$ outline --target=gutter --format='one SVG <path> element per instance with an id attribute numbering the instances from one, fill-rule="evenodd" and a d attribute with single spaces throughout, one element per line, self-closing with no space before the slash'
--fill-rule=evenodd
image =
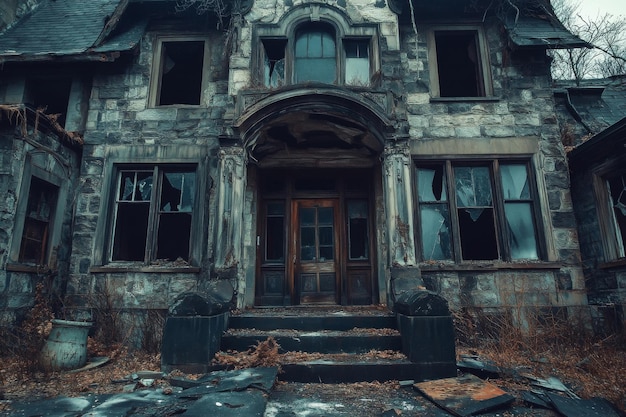
<path id="1" fill-rule="evenodd" d="M 564 89 L 559 91 L 555 91 L 555 94 L 563 94 L 566 99 L 566 106 L 576 121 L 580 123 L 585 129 L 587 133 L 594 134 L 593 130 L 583 121 L 582 117 L 576 108 L 571 101 L 570 93 L 568 89 Z"/>

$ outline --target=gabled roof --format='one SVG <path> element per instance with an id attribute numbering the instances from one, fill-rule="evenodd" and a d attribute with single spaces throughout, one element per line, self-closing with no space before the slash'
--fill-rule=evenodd
<path id="1" fill-rule="evenodd" d="M 145 27 L 145 22 L 137 22 L 122 32 L 113 33 L 129 0 L 43 0 L 36 8 L 0 35 L 0 62 L 15 61 L 32 61 L 56 59 L 91 60 L 111 60 L 116 58 L 110 52 L 119 52 L 131 49 L 138 43 Z"/>

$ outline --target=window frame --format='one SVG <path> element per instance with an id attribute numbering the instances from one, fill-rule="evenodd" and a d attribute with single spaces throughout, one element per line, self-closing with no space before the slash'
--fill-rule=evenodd
<path id="1" fill-rule="evenodd" d="M 374 76 L 380 67 L 379 50 L 377 39 L 379 34 L 375 26 L 358 25 L 350 26 L 336 23 L 335 19 L 324 18 L 312 21 L 308 16 L 304 19 L 300 18 L 277 26 L 261 25 L 255 27 L 254 38 L 258 40 L 255 54 L 257 64 L 255 65 L 258 84 L 264 88 L 274 88 L 286 85 L 296 85 L 309 82 L 303 81 L 296 83 L 295 62 L 295 51 L 296 35 L 308 26 L 314 30 L 317 26 L 322 31 L 330 29 L 334 34 L 336 62 L 336 73 L 335 82 L 329 85 L 352 87 L 375 88 Z M 366 84 L 356 83 L 352 84 L 346 81 L 346 48 L 345 43 L 351 41 L 368 41 L 369 77 Z M 285 48 L 283 58 L 285 62 L 284 69 L 285 73 L 282 79 L 282 83 L 275 85 L 266 82 L 266 59 L 268 55 L 266 42 L 271 42 L 276 45 L 282 42 Z M 328 15 L 334 14 L 329 11 Z"/>
<path id="2" fill-rule="evenodd" d="M 615 218 L 612 206 L 613 201 L 608 184 L 609 178 L 613 178 L 620 174 L 626 176 L 626 168 L 623 167 L 626 162 L 626 157 L 622 157 L 598 167 L 592 172 L 592 179 L 598 223 L 600 230 L 604 256 L 604 262 L 621 262 L 626 261 L 626 242 L 621 239 L 619 228 Z"/>
<path id="3" fill-rule="evenodd" d="M 151 75 L 150 81 L 149 100 L 148 104 L 150 108 L 187 107 L 200 107 L 204 106 L 206 101 L 205 92 L 207 87 L 210 62 L 210 44 L 208 36 L 198 35 L 157 35 L 153 42 L 154 47 L 153 51 Z M 160 104 L 165 49 L 164 44 L 170 42 L 204 42 L 204 50 L 203 62 L 201 70 L 201 79 L 199 104 L 186 104 L 182 103 L 176 104 Z"/>
<path id="4" fill-rule="evenodd" d="M 139 264 L 145 266 L 152 265 L 160 261 L 157 257 L 158 253 L 159 225 L 162 210 L 159 206 L 163 188 L 163 177 L 166 172 L 187 172 L 195 174 L 193 194 L 193 203 L 190 211 L 191 215 L 188 240 L 188 254 L 185 260 L 190 266 L 197 263 L 199 231 L 198 225 L 201 207 L 200 196 L 200 164 L 192 162 L 178 163 L 146 163 L 117 163 L 113 165 L 113 171 L 108 199 L 109 198 L 106 243 L 105 264 L 115 265 L 126 264 Z M 144 255 L 142 260 L 114 260 L 119 198 L 121 180 L 123 172 L 151 172 L 154 178 L 148 209 L 146 240 L 144 248 Z M 176 260 L 168 260 L 173 263 Z"/>
<path id="5" fill-rule="evenodd" d="M 14 231 L 11 243 L 9 258 L 11 263 L 27 266 L 39 267 L 43 266 L 55 270 L 57 266 L 57 252 L 61 237 L 61 229 L 66 206 L 69 185 L 66 170 L 53 158 L 44 151 L 33 151 L 26 156 L 21 185 L 19 190 L 15 190 L 19 196 L 17 204 L 14 226 Z M 47 236 L 41 265 L 22 260 L 21 251 L 24 230 L 26 223 L 28 202 L 30 195 L 32 181 L 33 177 L 57 188 L 56 202 L 51 210 Z"/>
<path id="6" fill-rule="evenodd" d="M 440 100 L 477 100 L 493 98 L 494 97 L 489 48 L 483 26 L 476 24 L 468 24 L 466 25 L 431 25 L 425 27 L 427 40 L 428 62 L 430 77 L 430 85 L 431 97 Z M 441 96 L 441 92 L 437 51 L 436 32 L 474 32 L 476 41 L 480 82 L 477 87 L 482 87 L 482 95 L 472 96 Z"/>
<path id="7" fill-rule="evenodd" d="M 489 263 L 498 262 L 515 263 L 542 262 L 548 260 L 548 256 L 544 233 L 542 229 L 540 199 L 534 164 L 532 158 L 514 157 L 488 157 L 484 158 L 455 158 L 413 159 L 414 198 L 416 206 L 415 215 L 415 240 L 419 262 L 433 263 L 447 263 L 460 265 L 464 264 L 485 262 Z M 481 260 L 477 259 L 464 259 L 461 247 L 461 235 L 456 198 L 456 186 L 453 182 L 455 177 L 453 172 L 455 167 L 488 167 L 489 171 L 495 233 L 497 258 Z M 418 168 L 425 167 L 443 166 L 444 179 L 446 183 L 446 201 L 438 204 L 446 204 L 450 225 L 450 246 L 451 255 L 449 259 L 425 259 L 422 237 L 421 206 L 425 203 L 419 202 Z M 510 238 L 506 223 L 505 204 L 507 200 L 504 196 L 500 169 L 501 165 L 524 165 L 526 170 L 530 196 L 528 200 L 531 210 L 537 254 L 537 258 L 526 258 L 514 259 L 510 245 Z"/>

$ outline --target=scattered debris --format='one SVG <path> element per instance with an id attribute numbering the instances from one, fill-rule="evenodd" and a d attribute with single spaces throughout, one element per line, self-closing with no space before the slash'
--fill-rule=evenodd
<path id="1" fill-rule="evenodd" d="M 554 407 L 560 414 L 566 417 L 620 417 L 620 415 L 607 400 L 600 398 L 583 399 L 575 398 L 569 398 L 550 393 L 546 394 Z"/>
<path id="2" fill-rule="evenodd" d="M 511 404 L 515 398 L 499 388 L 471 374 L 467 374 L 462 376 L 454 378 L 448 378 L 437 380 L 424 382 L 415 384 L 414 387 L 430 400 L 442 408 L 457 416 L 463 417 L 505 406 Z"/>
<path id="3" fill-rule="evenodd" d="M 476 355 L 460 355 L 460 359 L 457 363 L 457 368 L 463 372 L 470 373 L 482 379 L 486 379 L 499 378 L 501 370 L 492 361 L 483 359 Z"/>
<path id="4" fill-rule="evenodd" d="M 532 385 L 538 387 L 554 391 L 562 392 L 567 394 L 571 398 L 579 399 L 580 397 L 574 393 L 571 389 L 561 382 L 558 378 L 554 377 L 550 377 L 547 379 L 543 379 L 530 375 L 526 374 L 523 376 L 530 380 Z"/>

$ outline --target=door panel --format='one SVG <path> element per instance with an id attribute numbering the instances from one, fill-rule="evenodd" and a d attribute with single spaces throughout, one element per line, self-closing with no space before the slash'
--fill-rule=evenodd
<path id="1" fill-rule="evenodd" d="M 298 290 L 300 303 L 337 303 L 337 287 L 338 269 L 336 260 L 338 247 L 337 212 L 337 201 L 330 199 L 294 200 L 294 228 L 294 272 L 295 286 Z"/>

